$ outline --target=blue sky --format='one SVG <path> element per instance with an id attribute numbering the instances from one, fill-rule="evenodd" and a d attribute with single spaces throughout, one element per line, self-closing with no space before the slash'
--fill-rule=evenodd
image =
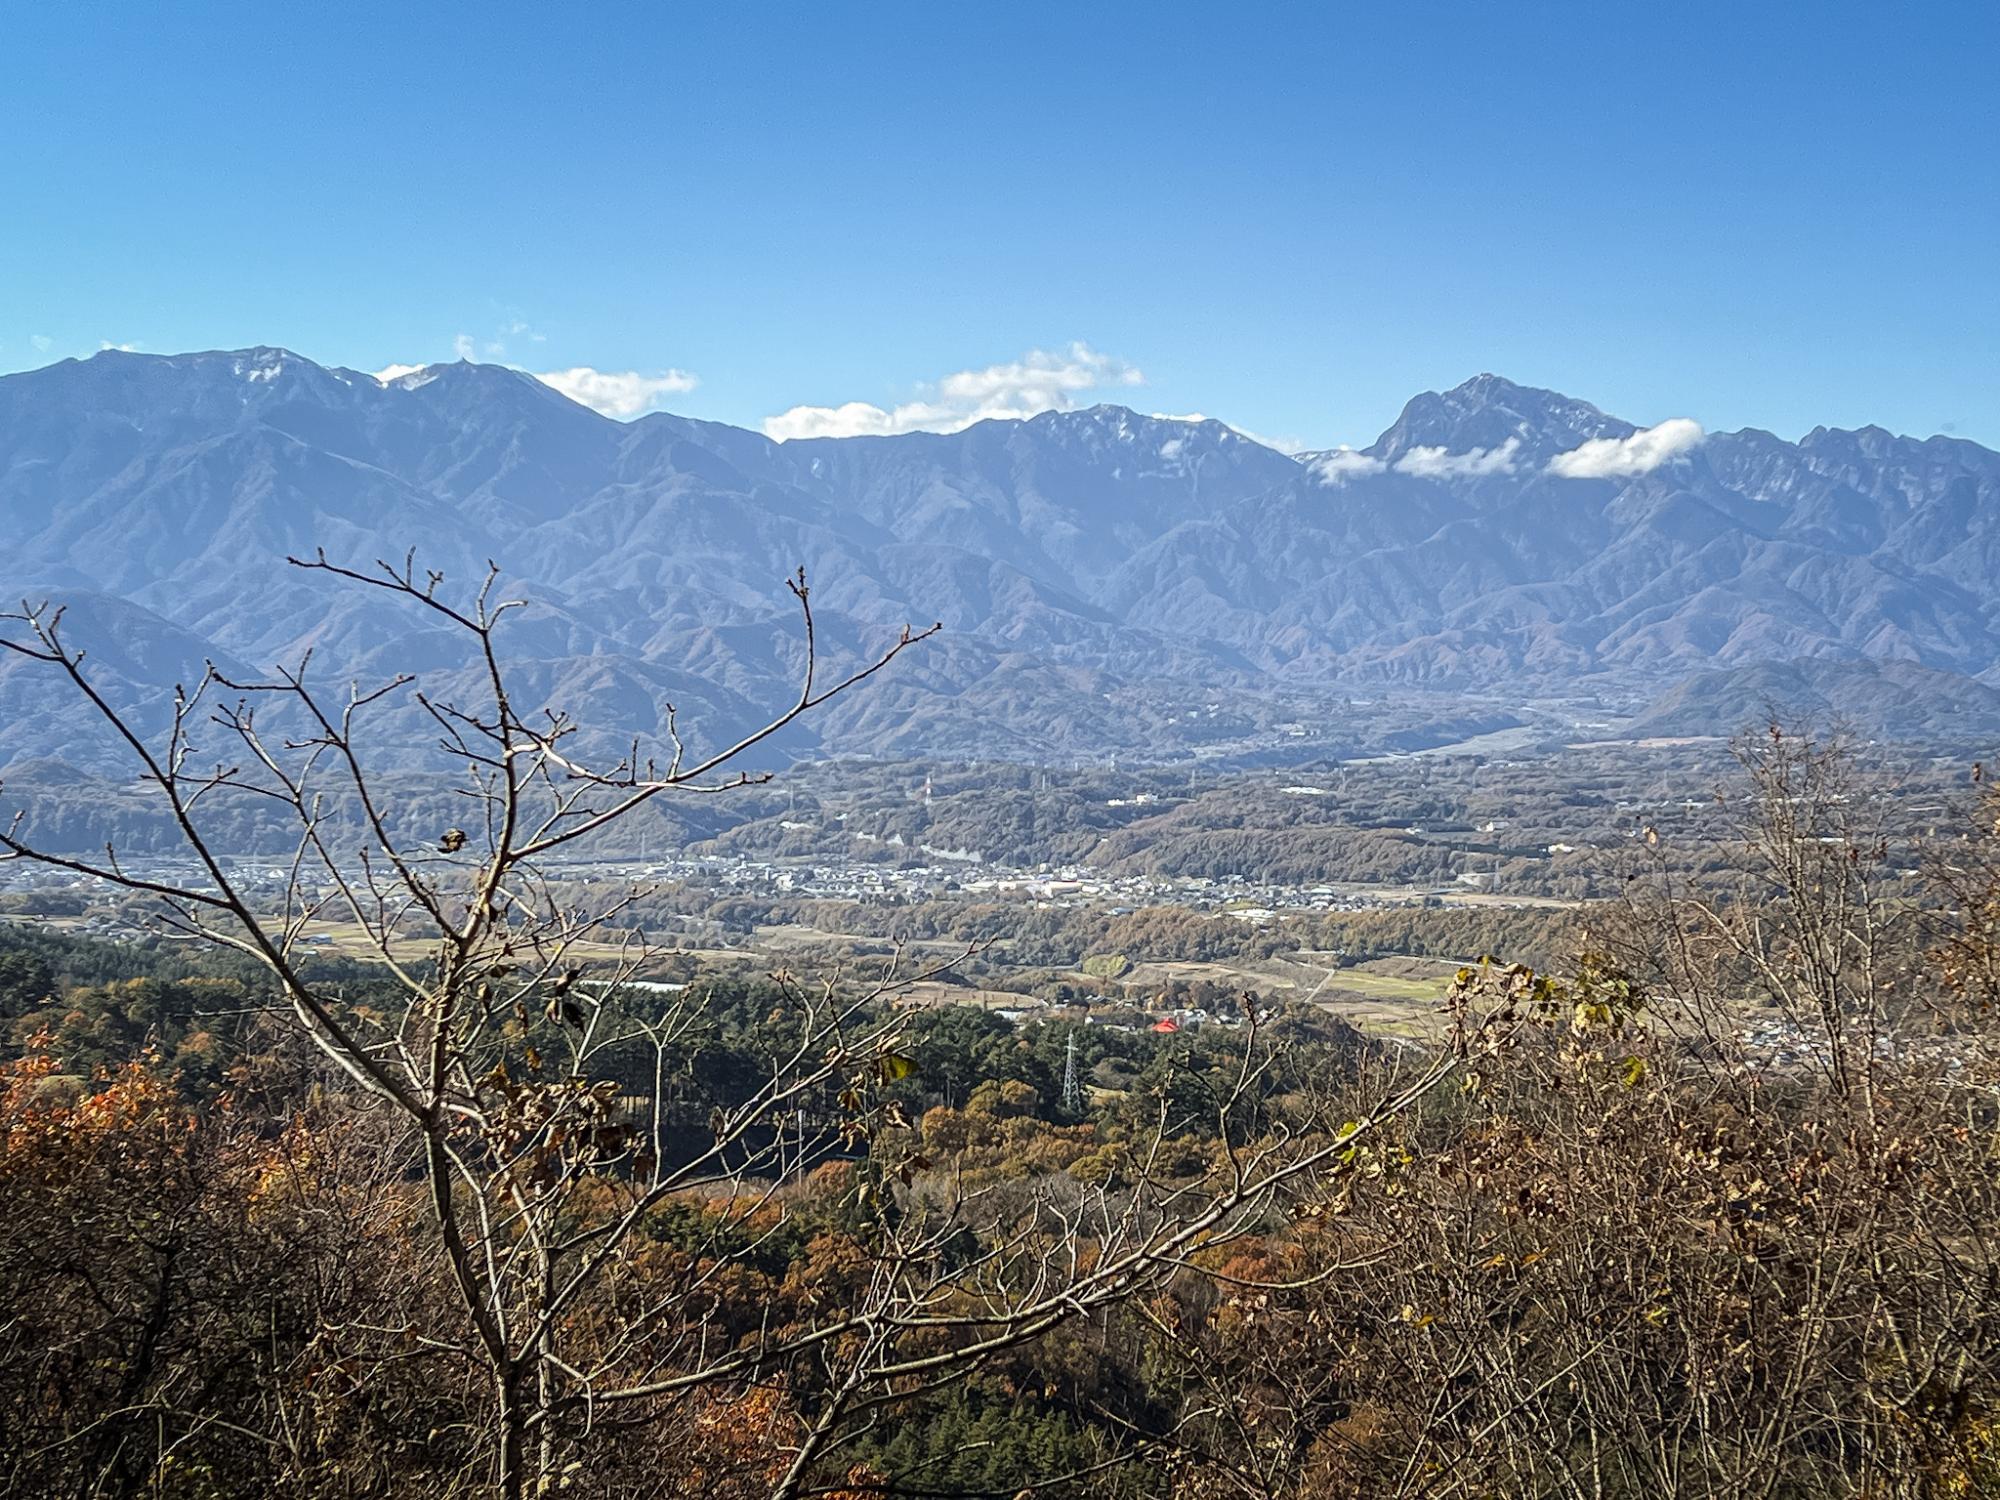
<path id="1" fill-rule="evenodd" d="M 1790 437 L 1819 422 L 2000 440 L 2000 5 L 1171 5 L 231 6 L 190 0 L 178 7 L 16 6 L 0 70 L 0 369 L 23 369 L 113 343 L 162 352 L 268 343 L 362 369 L 472 355 L 554 373 L 611 410 L 644 403 L 782 432 L 950 425 L 976 412 L 1111 399 L 1149 411 L 1213 414 L 1258 434 L 1320 446 L 1371 441 L 1409 394 L 1488 370 L 1561 389 L 1642 423 L 1688 415 L 1715 429 L 1758 424 Z"/>

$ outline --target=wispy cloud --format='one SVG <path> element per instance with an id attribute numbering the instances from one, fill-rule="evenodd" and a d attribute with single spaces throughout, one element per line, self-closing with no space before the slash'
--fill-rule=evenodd
<path id="1" fill-rule="evenodd" d="M 1556 476 L 1583 479 L 1637 476 L 1648 472 L 1697 446 L 1705 436 L 1704 428 L 1690 418 L 1673 418 L 1625 437 L 1592 439 L 1549 460 L 1547 471 Z"/>
<path id="2" fill-rule="evenodd" d="M 512 343 L 524 338 L 534 344 L 546 343 L 546 335 L 536 329 L 519 313 L 508 311 L 491 335 L 483 338 L 468 332 L 455 334 L 452 345 L 455 357 L 462 360 L 504 361 Z"/>
<path id="3" fill-rule="evenodd" d="M 637 371 L 604 371 L 583 365 L 563 370 L 529 373 L 570 399 L 620 421 L 638 416 L 656 407 L 663 396 L 693 391 L 700 382 L 693 373 L 673 368 L 650 376 Z"/>
<path id="4" fill-rule="evenodd" d="M 46 353 L 53 347 L 53 340 L 48 336 L 40 334 L 30 335 L 29 342 L 37 353 Z"/>
<path id="5" fill-rule="evenodd" d="M 142 346 L 136 342 L 115 342 L 107 340 L 100 340 L 99 347 L 100 352 L 112 351 L 119 352 L 137 352 Z"/>
<path id="6" fill-rule="evenodd" d="M 1477 448 L 1461 453 L 1449 453 L 1441 446 L 1414 446 L 1405 451 L 1393 464 L 1395 471 L 1416 477 L 1436 479 L 1480 477 L 1513 472 L 1520 440 L 1510 436 L 1505 442 L 1490 448 Z"/>
<path id="7" fill-rule="evenodd" d="M 1060 351 L 1032 350 L 1016 361 L 954 372 L 924 386 L 918 399 L 888 408 L 857 400 L 836 406 L 799 405 L 763 421 L 764 433 L 780 442 L 796 438 L 894 434 L 914 431 L 955 432 L 984 419 L 1023 419 L 1045 411 L 1075 409 L 1083 393 L 1144 384 L 1143 372 L 1126 362 L 1076 341 Z"/>

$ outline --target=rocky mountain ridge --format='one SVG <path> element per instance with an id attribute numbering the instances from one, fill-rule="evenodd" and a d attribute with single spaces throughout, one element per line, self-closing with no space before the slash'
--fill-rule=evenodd
<path id="1" fill-rule="evenodd" d="M 381 379 L 272 348 L 166 356 L 110 352 L 0 379 L 0 513 L 8 527 L 3 597 L 66 599 L 121 701 L 158 703 L 157 676 L 209 656 L 258 668 L 311 649 L 329 673 L 455 672 L 454 646 L 375 595 L 286 570 L 283 558 L 315 550 L 355 565 L 407 553 L 467 584 L 494 558 L 533 605 L 511 638 L 536 691 L 631 732 L 656 731 L 667 696 L 725 730 L 783 696 L 800 654 L 784 576 L 809 568 L 833 657 L 856 661 L 906 620 L 942 620 L 946 632 L 881 686 L 828 712 L 795 749 L 1045 758 L 1214 754 L 1272 739 L 1365 743 L 1350 702 L 1488 719 L 1499 706 L 1592 694 L 1635 708 L 1690 676 L 1805 661 L 1867 674 L 1875 662 L 1918 667 L 1895 697 L 1929 699 L 2000 665 L 2000 455 L 1965 441 L 1817 428 L 1794 444 L 1757 430 L 1705 434 L 1685 420 L 1642 429 L 1575 399 L 1487 375 L 1415 398 L 1369 448 L 1288 457 L 1225 426 L 1101 406 L 937 434 L 791 441 L 659 412 L 625 424 L 598 416 L 520 371 L 460 362 Z M 0 662 L 0 760 L 50 751 L 49 719 L 70 713 L 20 661 Z"/>

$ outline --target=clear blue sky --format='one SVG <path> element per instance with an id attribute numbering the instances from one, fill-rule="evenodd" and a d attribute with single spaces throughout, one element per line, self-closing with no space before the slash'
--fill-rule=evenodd
<path id="1" fill-rule="evenodd" d="M 1088 344 L 1108 385 L 1061 396 L 1218 416 L 1258 433 L 1322 444 L 1369 441 L 1410 393 L 1488 370 L 1565 390 L 1643 423 L 1678 415 L 1795 435 L 1817 422 L 2000 439 L 2000 4 L 1180 5 L 222 5 L 12 6 L 0 71 L 0 369 L 26 368 L 113 342 L 161 352 L 270 343 L 361 369 L 450 358 L 462 335 L 480 356 L 543 369 L 693 373 L 700 384 L 661 396 L 671 409 L 751 425 L 798 404 L 953 405 L 938 380 L 1049 350 L 1058 373 Z"/>

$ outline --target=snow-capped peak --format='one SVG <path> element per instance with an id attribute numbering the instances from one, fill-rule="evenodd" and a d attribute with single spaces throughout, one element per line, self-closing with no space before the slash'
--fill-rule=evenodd
<path id="1" fill-rule="evenodd" d="M 284 373 L 291 358 L 285 351 L 276 349 L 256 349 L 232 360 L 232 371 L 237 377 L 253 383 L 266 383 L 274 380 Z"/>
<path id="2" fill-rule="evenodd" d="M 393 363 L 373 373 L 373 378 L 385 388 L 408 391 L 418 389 L 436 379 L 440 367 Z"/>

